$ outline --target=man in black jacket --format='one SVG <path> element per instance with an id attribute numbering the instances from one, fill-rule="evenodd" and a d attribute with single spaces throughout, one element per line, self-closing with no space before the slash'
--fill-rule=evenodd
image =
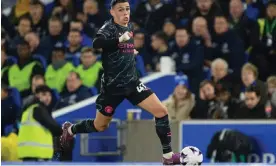
<path id="1" fill-rule="evenodd" d="M 225 60 L 226 60 L 229 65 L 229 67 L 233 72 L 233 76 L 235 76 L 235 78 L 240 78 L 240 71 L 242 66 L 245 62 L 244 46 L 243 42 L 240 38 L 235 31 L 229 29 L 229 26 L 227 20 L 224 16 L 216 16 L 215 19 L 215 32 L 216 34 L 213 39 L 213 53 L 216 57 L 214 58 L 221 58 Z"/>
<path id="2" fill-rule="evenodd" d="M 241 104 L 241 108 L 235 113 L 235 118 L 240 119 L 266 119 L 265 108 L 264 104 L 260 102 L 261 100 L 261 91 L 259 86 L 255 86 L 253 85 L 249 87 L 248 87 L 245 92 L 245 102 Z"/>
<path id="3" fill-rule="evenodd" d="M 35 91 L 35 96 L 36 96 L 33 101 L 28 104 L 27 105 L 26 107 L 35 103 L 38 103 L 39 105 L 38 107 L 34 108 L 33 116 L 35 120 L 39 122 L 40 124 L 46 128 L 51 132 L 53 136 L 60 136 L 62 132 L 61 126 L 55 121 L 51 115 L 52 111 L 49 107 L 52 101 L 52 92 L 50 88 L 48 86 L 44 85 L 41 85 L 37 87 Z"/>
<path id="4" fill-rule="evenodd" d="M 23 110 L 24 110 L 22 114 L 21 125 L 19 129 L 18 142 L 18 157 L 24 161 L 30 161 L 51 160 L 53 156 L 52 156 L 51 150 L 57 149 L 54 144 L 55 143 L 48 141 L 55 137 L 59 137 L 62 133 L 62 129 L 60 125 L 55 121 L 51 115 L 51 110 L 49 107 L 51 103 L 52 97 L 51 90 L 48 86 L 42 85 L 36 88 L 35 92 L 35 96 L 34 100 L 26 105 Z M 35 143 L 38 141 L 38 137 L 33 137 L 27 136 L 32 133 L 36 131 L 43 131 L 44 136 L 47 137 L 44 145 L 53 145 L 53 147 L 48 147 L 48 149 L 42 148 L 40 151 L 44 153 L 40 154 L 36 154 L 34 151 L 39 149 L 41 145 L 27 145 L 34 150 L 26 153 L 26 146 L 27 148 L 26 142 L 30 141 Z M 42 128 L 39 130 L 34 130 L 29 123 L 33 123 L 33 125 L 37 125 L 37 128 Z M 27 120 L 29 116 L 31 116 L 35 119 L 33 121 Z M 50 132 L 51 135 L 47 134 Z M 41 154 L 45 153 L 45 155 Z"/>
<path id="5" fill-rule="evenodd" d="M 249 18 L 244 11 L 244 7 L 242 1 L 240 0 L 231 0 L 230 5 L 230 26 L 236 31 L 243 41 L 244 43 L 245 49 L 249 51 L 255 46 L 258 44 L 259 38 L 259 28 L 257 22 Z"/>
<path id="6" fill-rule="evenodd" d="M 200 45 L 196 43 L 196 41 L 191 38 L 186 29 L 182 27 L 177 27 L 175 38 L 176 44 L 171 50 L 171 56 L 174 60 L 176 65 L 176 71 L 178 72 L 182 72 L 188 76 L 189 80 L 189 84 L 192 92 L 196 94 L 198 94 L 199 85 L 200 83 L 203 79 L 203 72 L 202 68 L 204 60 L 204 48 Z"/>

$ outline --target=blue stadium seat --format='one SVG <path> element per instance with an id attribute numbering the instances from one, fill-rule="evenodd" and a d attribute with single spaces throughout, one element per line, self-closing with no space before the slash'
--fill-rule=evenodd
<path id="1" fill-rule="evenodd" d="M 7 56 L 7 61 L 12 65 L 13 64 L 17 64 L 18 60 L 16 57 L 12 56 Z"/>
<path id="2" fill-rule="evenodd" d="M 259 10 L 256 8 L 254 8 L 250 5 L 248 5 L 246 11 L 246 15 L 250 18 L 254 20 L 258 20 L 257 19 L 259 15 Z"/>
<path id="3" fill-rule="evenodd" d="M 66 61 L 73 62 L 71 63 L 75 66 L 78 66 L 80 63 L 80 59 L 78 57 L 72 56 L 73 57 L 68 57 L 67 56 Z"/>
<path id="4" fill-rule="evenodd" d="M 36 55 L 33 56 L 33 59 L 39 61 L 42 65 L 45 70 L 46 70 L 47 66 L 47 60 L 45 59 L 46 58 L 41 55 L 36 54 Z"/>
<path id="5" fill-rule="evenodd" d="M 98 93 L 98 89 L 96 87 L 92 87 L 91 86 L 90 91 L 92 94 L 93 95 L 97 95 Z"/>
<path id="6" fill-rule="evenodd" d="M 14 100 L 16 105 L 20 108 L 22 108 L 22 102 L 19 91 L 15 88 L 9 88 L 9 90 L 11 94 L 11 96 L 12 96 Z"/>

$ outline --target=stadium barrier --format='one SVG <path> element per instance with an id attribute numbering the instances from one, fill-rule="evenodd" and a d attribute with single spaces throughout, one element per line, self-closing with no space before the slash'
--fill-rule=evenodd
<path id="1" fill-rule="evenodd" d="M 186 146 L 195 146 L 199 148 L 205 156 L 204 159 L 205 162 L 211 162 L 206 157 L 207 148 L 212 138 L 215 133 L 224 129 L 232 129 L 237 130 L 251 137 L 258 142 L 258 154 L 251 154 L 248 158 L 248 160 L 254 163 L 263 163 L 276 164 L 276 121 L 274 120 L 230 120 L 224 120 L 216 121 L 218 120 L 210 121 L 200 121 L 194 120 L 192 121 L 184 121 L 179 124 L 179 150 Z"/>

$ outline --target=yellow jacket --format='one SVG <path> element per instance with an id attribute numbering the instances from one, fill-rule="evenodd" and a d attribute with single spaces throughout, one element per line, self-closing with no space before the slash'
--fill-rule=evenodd
<path id="1" fill-rule="evenodd" d="M 12 134 L 8 134 L 10 135 L 6 137 L 1 137 L 1 161 L 21 161 L 18 159 L 17 150 L 17 135 L 14 133 L 10 133 Z"/>

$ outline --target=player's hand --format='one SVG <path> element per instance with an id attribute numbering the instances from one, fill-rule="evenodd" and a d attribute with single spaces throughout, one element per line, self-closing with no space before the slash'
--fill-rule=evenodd
<path id="1" fill-rule="evenodd" d="M 119 42 L 123 42 L 128 41 L 131 37 L 131 33 L 127 31 L 120 37 L 119 38 Z"/>
<path id="2" fill-rule="evenodd" d="M 135 49 L 134 50 L 134 55 L 138 55 L 139 52 Z"/>

